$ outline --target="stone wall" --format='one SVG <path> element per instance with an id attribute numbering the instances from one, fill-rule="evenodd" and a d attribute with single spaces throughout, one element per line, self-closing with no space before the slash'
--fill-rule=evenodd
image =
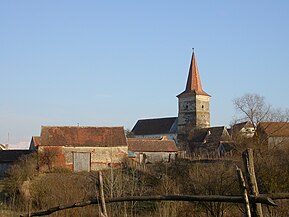
<path id="1" fill-rule="evenodd" d="M 201 95 L 196 95 L 196 127 L 199 128 L 206 128 L 210 127 L 210 98 L 209 96 Z"/>
<path id="2" fill-rule="evenodd" d="M 193 96 L 189 95 L 191 96 L 181 97 L 179 99 L 179 104 L 178 123 L 178 134 L 186 134 L 187 128 L 189 124 L 191 127 L 195 127 L 196 125 L 196 100 L 195 96 Z"/>

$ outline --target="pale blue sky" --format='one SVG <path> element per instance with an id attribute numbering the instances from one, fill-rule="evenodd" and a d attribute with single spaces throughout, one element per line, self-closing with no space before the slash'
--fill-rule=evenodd
<path id="1" fill-rule="evenodd" d="M 256 93 L 262 95 L 275 107 L 288 108 L 289 74 L 289 1 L 246 1 L 242 0 L 226 1 L 105 1 L 42 0 L 26 1 L 0 1 L 0 73 L 1 77 L 0 94 L 0 143 L 7 143 L 9 134 L 10 143 L 28 142 L 32 136 L 40 134 L 41 125 L 59 125 L 104 126 L 124 126 L 131 129 L 138 119 L 143 118 L 177 116 L 177 95 L 184 90 L 192 51 L 194 46 L 203 89 L 211 95 L 211 125 L 229 125 L 234 114 L 233 99 L 246 93 Z"/>

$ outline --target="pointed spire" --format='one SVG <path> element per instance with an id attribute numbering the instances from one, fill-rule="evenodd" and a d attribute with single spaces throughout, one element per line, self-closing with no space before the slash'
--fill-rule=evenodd
<path id="1" fill-rule="evenodd" d="M 205 92 L 203 91 L 201 83 L 200 78 L 196 61 L 196 58 L 194 53 L 194 49 L 193 49 L 191 61 L 188 78 L 187 81 L 186 88 L 184 92 L 182 93 L 189 93 L 194 92 L 197 94 L 203 95 L 207 95 L 210 96 Z"/>

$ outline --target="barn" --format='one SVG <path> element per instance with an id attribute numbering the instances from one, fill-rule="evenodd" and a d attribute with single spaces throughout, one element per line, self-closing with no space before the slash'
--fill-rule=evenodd
<path id="1" fill-rule="evenodd" d="M 90 127 L 68 126 L 42 126 L 39 146 L 38 147 L 38 161 L 40 170 L 51 170 L 57 168 L 65 168 L 75 172 L 84 171 L 92 171 L 105 169 L 121 165 L 123 158 L 127 156 L 128 147 L 123 127 Z"/>

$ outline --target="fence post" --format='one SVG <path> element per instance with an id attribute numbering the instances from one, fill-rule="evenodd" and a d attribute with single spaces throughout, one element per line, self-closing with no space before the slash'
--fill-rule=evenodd
<path id="1" fill-rule="evenodd" d="M 106 207 L 104 193 L 103 184 L 103 180 L 102 173 L 103 172 L 99 171 L 99 188 L 100 198 L 101 216 L 104 217 L 108 217 Z"/>
<path id="2" fill-rule="evenodd" d="M 239 167 L 236 167 L 236 169 L 239 181 L 241 191 L 243 199 L 244 199 L 245 213 L 246 217 L 251 217 L 251 214 L 249 200 L 248 193 L 246 187 L 245 181 L 241 170 Z"/>
<path id="3" fill-rule="evenodd" d="M 254 165 L 254 161 L 253 150 L 251 149 L 246 149 L 242 154 L 243 161 L 245 170 L 245 175 L 249 186 L 250 194 L 254 195 L 255 196 L 259 196 L 259 192 L 256 178 L 255 174 Z M 261 204 L 253 203 L 252 206 L 252 213 L 254 217 L 263 217 L 262 209 L 262 205 Z"/>

